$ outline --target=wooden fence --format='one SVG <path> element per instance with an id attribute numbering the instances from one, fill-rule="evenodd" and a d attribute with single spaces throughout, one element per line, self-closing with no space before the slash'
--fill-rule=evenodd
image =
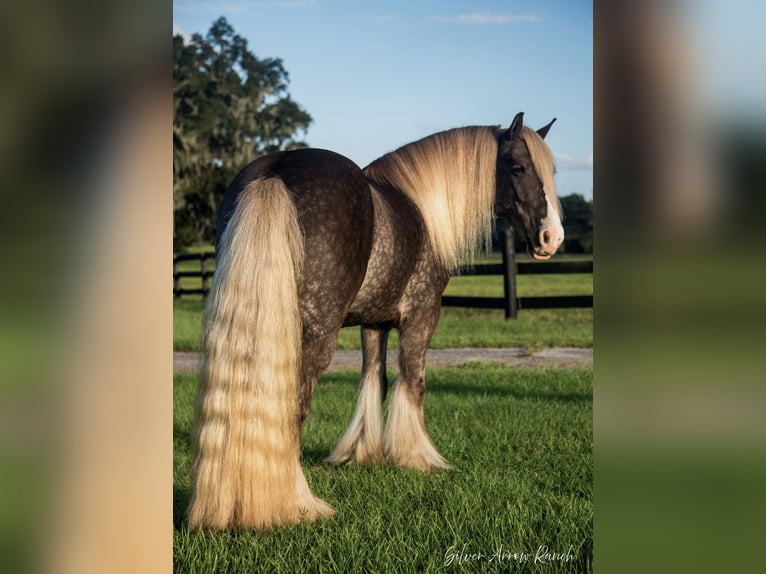
<path id="1" fill-rule="evenodd" d="M 173 262 L 173 289 L 174 297 L 179 297 L 185 295 L 199 294 L 204 296 L 208 295 L 214 270 L 209 267 L 208 261 L 215 262 L 215 252 L 200 252 L 202 253 L 179 254 L 174 255 Z M 201 288 L 181 288 L 181 278 L 197 278 L 201 279 Z M 187 271 L 179 271 L 179 263 L 187 261 L 199 261 L 199 270 Z"/>
<path id="2" fill-rule="evenodd" d="M 501 244 L 502 264 L 479 264 L 466 268 L 461 268 L 460 275 L 502 275 L 504 279 L 504 297 L 483 297 L 442 296 L 442 306 L 499 309 L 504 309 L 506 319 L 516 318 L 519 309 L 582 308 L 593 308 L 593 295 L 517 297 L 516 276 L 520 274 L 550 274 L 593 273 L 593 261 L 516 262 L 514 240 L 511 228 L 505 231 Z"/>
<path id="3" fill-rule="evenodd" d="M 591 308 L 593 304 L 593 295 L 517 297 L 516 276 L 520 274 L 548 274 L 593 273 L 593 261 L 516 262 L 512 230 L 508 229 L 505 233 L 501 244 L 502 264 L 480 264 L 460 269 L 459 274 L 463 276 L 473 275 L 477 276 L 502 275 L 504 279 L 504 297 L 482 297 L 442 296 L 442 306 L 457 307 L 504 309 L 506 319 L 517 318 L 518 309 L 580 308 Z M 215 260 L 215 252 L 205 252 L 196 254 L 180 254 L 174 256 L 173 265 L 174 297 L 195 294 L 208 295 L 213 271 L 208 263 Z M 201 288 L 181 288 L 181 278 L 194 277 L 201 279 Z M 186 261 L 199 261 L 200 266 L 199 270 L 189 271 L 179 271 L 179 263 Z"/>

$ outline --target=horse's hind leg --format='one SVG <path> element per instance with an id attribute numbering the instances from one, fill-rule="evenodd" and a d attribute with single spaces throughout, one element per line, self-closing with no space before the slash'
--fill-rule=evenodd
<path id="1" fill-rule="evenodd" d="M 318 379 L 328 367 L 334 354 L 340 326 L 321 335 L 308 331 L 304 332 L 302 349 L 300 409 L 299 427 L 302 428 L 309 414 L 313 395 Z"/>
<path id="2" fill-rule="evenodd" d="M 386 373 L 386 351 L 389 329 L 377 326 L 362 326 L 361 332 L 363 355 L 363 366 L 361 379 L 359 385 L 359 396 L 357 406 L 350 425 L 334 450 L 327 459 L 331 463 L 337 464 L 347 461 L 354 461 L 363 466 L 382 459 L 384 455 L 383 444 L 383 426 L 382 403 L 385 398 L 388 384 Z"/>
<path id="3" fill-rule="evenodd" d="M 385 435 L 385 444 L 386 454 L 395 464 L 428 472 L 449 466 L 432 444 L 426 431 L 424 419 L 425 379 L 425 357 L 431 337 L 438 321 L 439 311 L 438 306 L 430 312 L 425 310 L 400 325 L 400 373 L 394 388 L 389 407 L 389 415 Z"/>

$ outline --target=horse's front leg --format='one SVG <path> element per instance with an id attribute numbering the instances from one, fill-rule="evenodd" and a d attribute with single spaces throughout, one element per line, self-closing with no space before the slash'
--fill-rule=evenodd
<path id="1" fill-rule="evenodd" d="M 383 459 L 384 455 L 383 444 L 383 425 L 382 404 L 387 392 L 386 359 L 387 342 L 389 331 L 389 327 L 364 325 L 361 330 L 363 357 L 363 366 L 359 389 L 358 403 L 350 424 L 337 446 L 326 460 L 336 465 L 346 461 L 353 461 L 362 465 L 367 465 Z"/>
<path id="2" fill-rule="evenodd" d="M 388 458 L 398 465 L 428 472 L 450 467 L 432 444 L 427 433 L 424 420 L 425 382 L 425 356 L 440 313 L 439 302 L 430 309 L 420 309 L 417 314 L 409 317 L 399 326 L 400 334 L 400 373 L 394 388 L 389 407 L 389 415 L 385 435 L 385 447 Z"/>

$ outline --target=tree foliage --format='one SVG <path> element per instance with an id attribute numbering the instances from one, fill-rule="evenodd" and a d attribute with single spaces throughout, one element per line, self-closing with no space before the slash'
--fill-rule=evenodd
<path id="1" fill-rule="evenodd" d="M 564 216 L 565 240 L 562 251 L 569 253 L 593 253 L 593 202 L 586 200 L 581 194 L 571 194 L 560 198 L 562 209 Z"/>
<path id="2" fill-rule="evenodd" d="M 213 23 L 206 35 L 194 34 L 188 44 L 179 34 L 173 37 L 173 93 L 174 115 L 173 138 L 174 177 L 174 249 L 214 240 L 216 211 L 228 184 L 240 169 L 259 156 L 277 150 L 307 146 L 299 137 L 305 133 L 311 121 L 310 115 L 291 99 L 288 90 L 289 76 L 279 58 L 258 59 L 248 48 L 247 41 L 237 34 L 225 18 L 221 17 Z"/>

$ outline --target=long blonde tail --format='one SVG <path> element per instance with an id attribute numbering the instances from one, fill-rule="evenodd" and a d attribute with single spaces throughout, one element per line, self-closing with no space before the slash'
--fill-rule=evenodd
<path id="1" fill-rule="evenodd" d="M 203 330 L 204 357 L 195 411 L 193 489 L 188 515 L 189 529 L 263 529 L 331 515 L 334 509 L 311 494 L 300 465 L 299 392 L 300 388 L 301 326 L 297 294 L 304 256 L 303 240 L 294 203 L 282 181 L 278 178 L 256 179 L 241 192 L 236 209 L 221 240 L 218 264 L 207 306 Z"/>

